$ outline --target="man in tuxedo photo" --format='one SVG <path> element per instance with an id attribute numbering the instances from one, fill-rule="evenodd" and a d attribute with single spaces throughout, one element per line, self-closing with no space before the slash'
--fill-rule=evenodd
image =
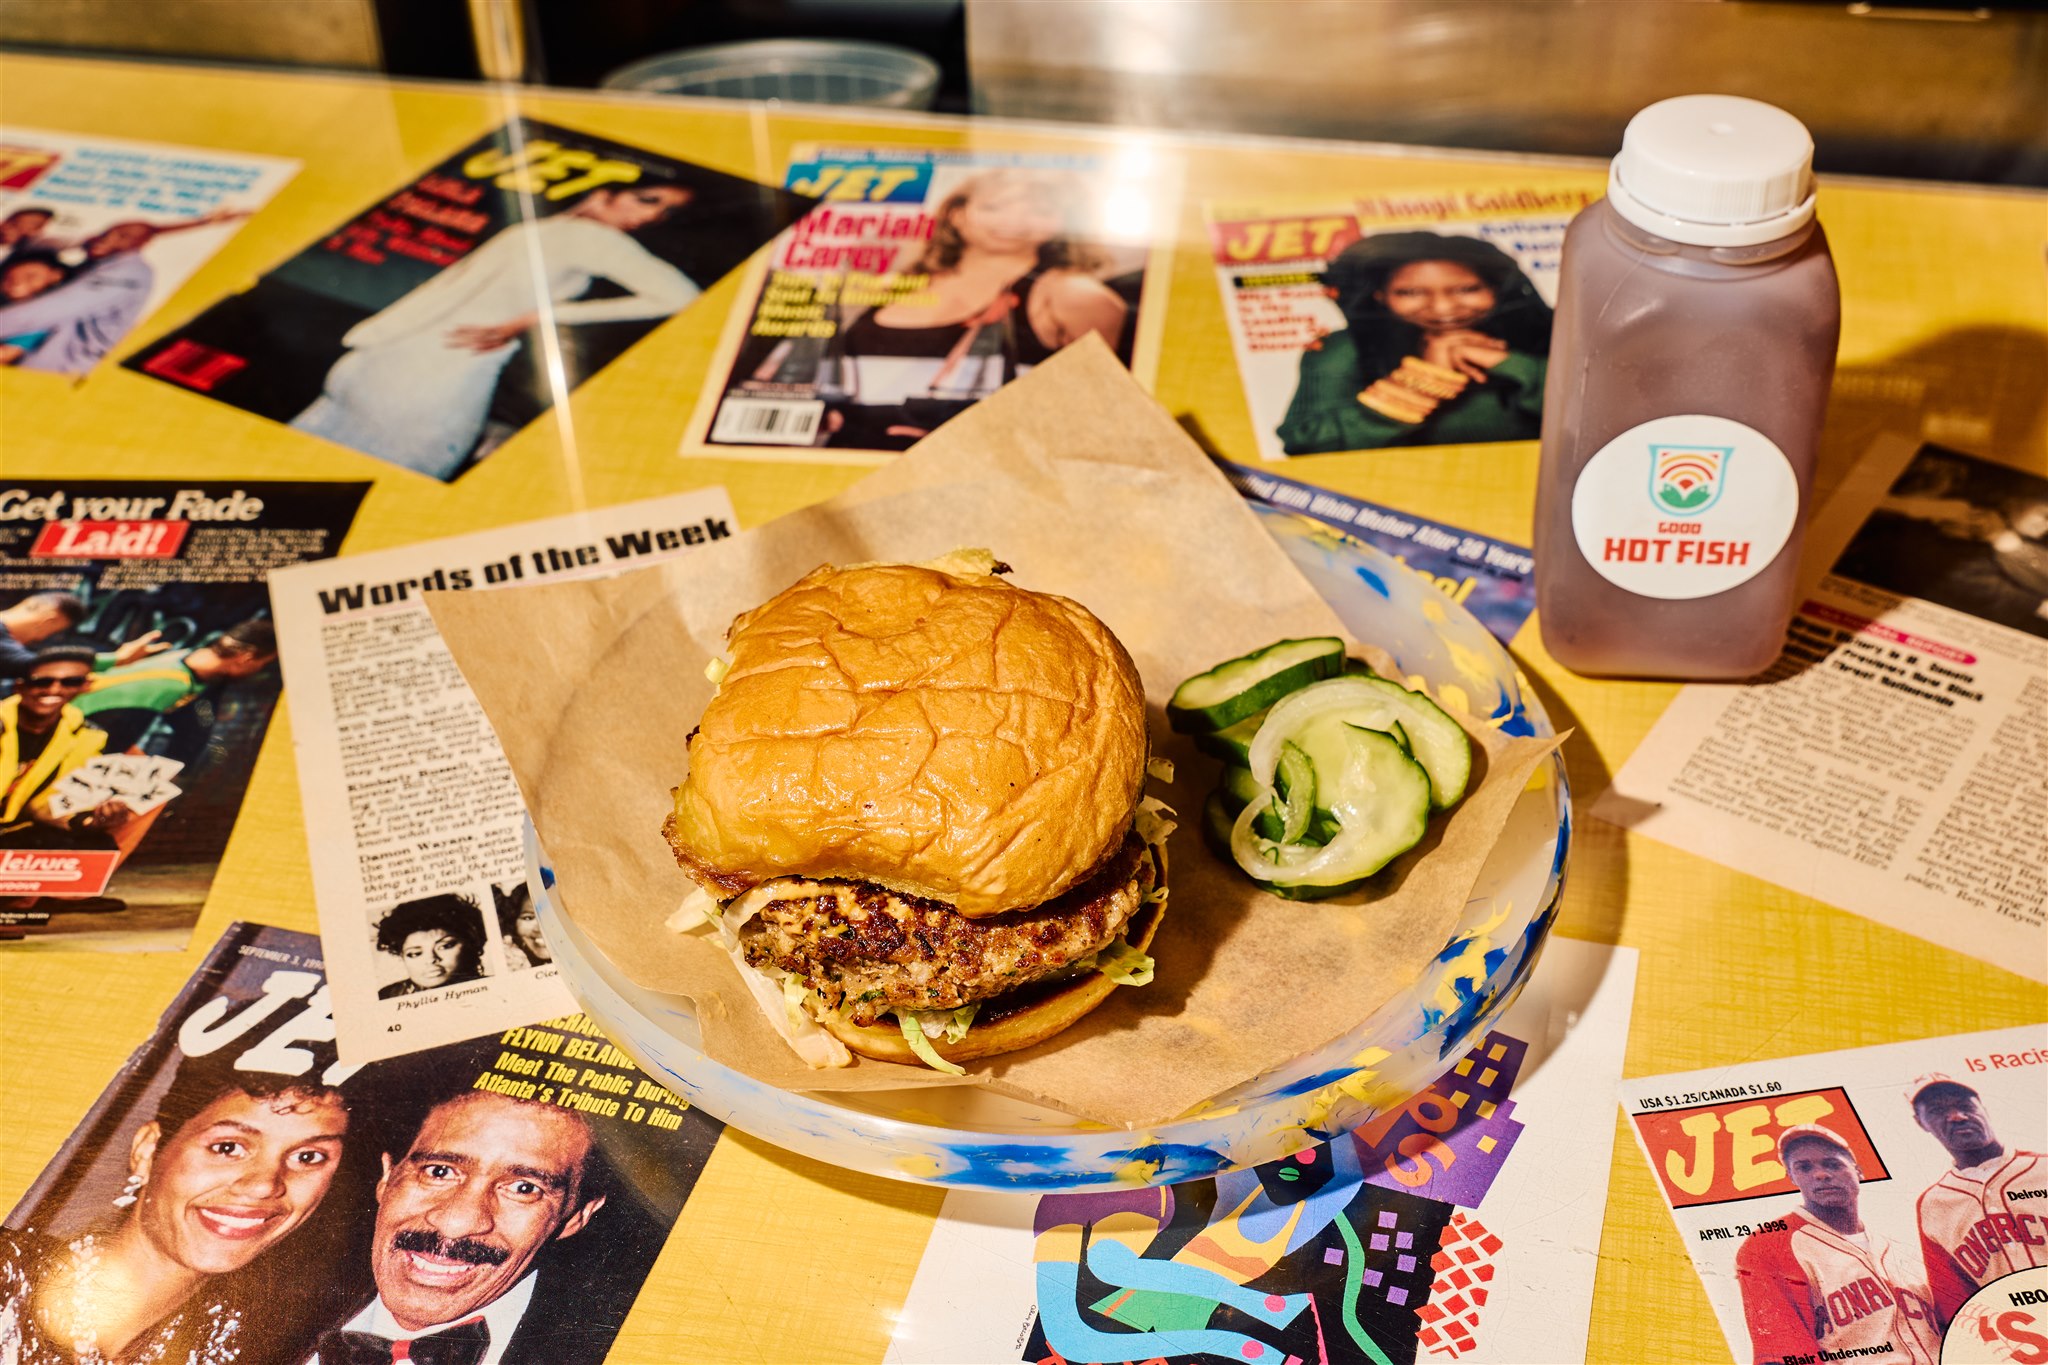
<path id="1" fill-rule="evenodd" d="M 547 1304 L 547 1270 L 535 1264 L 549 1245 L 582 1234 L 607 1201 L 595 1184 L 600 1163 L 589 1122 L 575 1111 L 486 1091 L 465 1091 L 431 1109 L 404 1154 L 383 1153 L 370 1258 L 376 1294 L 337 1329 L 323 1334 L 308 1365 L 387 1365 L 402 1359 L 426 1365 L 518 1365 L 562 1361 L 562 1320 L 534 1303 L 537 1289 Z"/>

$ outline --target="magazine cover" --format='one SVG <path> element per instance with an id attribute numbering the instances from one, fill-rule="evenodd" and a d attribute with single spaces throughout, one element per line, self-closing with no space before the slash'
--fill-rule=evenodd
<path id="1" fill-rule="evenodd" d="M 1442 189 L 1377 194 L 1335 207 L 1210 204 L 1208 212 L 1212 251 L 1244 389 L 1264 459 L 1396 447 L 1526 440 L 1539 436 L 1553 305 L 1565 226 L 1600 190 L 1584 188 Z"/>
<path id="2" fill-rule="evenodd" d="M 1254 1169 L 1176 1185 L 1099 1194 L 1034 1196 L 960 1190 L 948 1193 L 887 1355 L 889 1362 L 1033 1362 L 1146 1362 L 1378 1365 L 1420 1361 L 1570 1362 L 1584 1359 L 1612 1148 L 1613 1118 L 1586 1097 L 1611 1093 L 1620 1075 L 1635 982 L 1635 951 L 1554 937 L 1511 1011 L 1431 1086 L 1348 1137 Z"/>
<path id="3" fill-rule="evenodd" d="M 1592 807 L 1597 817 L 2039 981 L 2048 981 L 2048 783 L 2048 478 L 1992 460 L 1891 436 L 1877 443 L 1812 523 L 1805 556 L 1811 588 L 1790 621 L 1783 653 L 1766 671 L 1742 684 L 1686 685 Z"/>
<path id="4" fill-rule="evenodd" d="M 810 200 L 701 166 L 533 120 L 517 119 L 469 145 L 227 300 L 127 360 L 127 367 L 445 482 L 472 467 L 567 393 L 697 296 L 800 214 Z"/>
<path id="5" fill-rule="evenodd" d="M 497 586 L 604 574 L 672 558 L 732 535 L 736 520 L 724 488 L 709 488 L 281 570 L 269 581 L 282 665 L 291 683 L 294 739 L 313 879 L 338 1027 L 337 1049 L 351 1064 L 371 1061 L 576 1009 L 541 931 L 526 882 L 524 801 L 494 731 L 421 600 L 421 591 L 487 591 Z"/>
<path id="6" fill-rule="evenodd" d="M 2048 1024 L 2023 1028 L 1758 1062 L 1624 1083 L 1623 1104 L 1737 1360 L 1762 1365 L 1808 1365 L 1840 1359 L 1891 1365 L 2048 1360 Z"/>
<path id="7" fill-rule="evenodd" d="M 181 949 L 206 901 L 280 692 L 276 642 L 265 585 L 270 570 L 337 553 L 368 484 L 300 482 L 181 483 L 119 480 L 0 481 L 0 945 L 122 949 Z"/>
<path id="8" fill-rule="evenodd" d="M 1287 510 L 1383 551 L 1413 571 L 1425 575 L 1452 600 L 1461 604 L 1504 645 L 1509 643 L 1534 609 L 1533 554 L 1528 548 L 1213 457 L 1224 474 L 1248 502 Z"/>
<path id="9" fill-rule="evenodd" d="M 73 377 L 86 374 L 207 260 L 297 173 L 297 161 L 212 150 L 133 142 L 14 126 L 0 126 L 0 365 Z"/>
<path id="10" fill-rule="evenodd" d="M 1151 374 L 1159 299 L 1146 288 L 1153 261 L 1154 218 L 1161 195 L 1154 162 L 1127 163 L 1114 157 L 886 148 L 798 147 L 786 174 L 786 186 L 823 202 L 781 238 L 751 279 L 713 369 L 725 382 L 706 391 L 688 441 L 716 453 L 792 456 L 809 460 L 896 453 L 1077 338 L 1095 332 L 1143 379 Z"/>
<path id="11" fill-rule="evenodd" d="M 720 1126 L 638 1072 L 583 1015 L 574 1015 L 356 1069 L 339 1065 L 317 938 L 239 922 L 231 925 L 146 1042 L 130 1059 L 0 1229 L 0 1360 L 28 1365 L 89 1360 L 156 1361 L 193 1365 L 351 1365 L 366 1361 L 491 1365 L 593 1365 L 603 1360 L 715 1143 Z"/>

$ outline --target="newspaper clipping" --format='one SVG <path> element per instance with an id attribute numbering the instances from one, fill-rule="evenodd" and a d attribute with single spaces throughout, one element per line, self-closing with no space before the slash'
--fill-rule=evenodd
<path id="1" fill-rule="evenodd" d="M 1150 375 L 1154 348 L 1143 344 L 1160 305 L 1146 290 L 1158 197 L 1155 163 L 1092 157 L 890 148 L 801 147 L 787 170 L 786 187 L 823 202 L 781 238 L 747 287 L 752 304 L 735 309 L 715 372 L 728 375 L 723 387 L 707 389 L 690 441 L 719 453 L 790 458 L 867 458 L 899 451 L 1075 339 L 1094 331 L 1142 378 Z"/>
<path id="2" fill-rule="evenodd" d="M 596 1364 L 604 1359 L 715 1143 L 721 1126 L 641 1075 L 584 1015 L 569 1015 L 362 1068 L 339 1065 L 319 939 L 266 926 L 234 923 L 0 1229 L 0 1360 L 30 1365 L 93 1361 L 180 1362 L 184 1365 L 354 1365 L 366 1361 Z"/>
<path id="3" fill-rule="evenodd" d="M 1248 502 L 1295 513 L 1385 552 L 1409 569 L 1428 577 L 1447 597 L 1463 606 L 1504 645 L 1509 643 L 1534 609 L 1533 554 L 1528 548 L 1217 458 L 1214 462 Z"/>
<path id="4" fill-rule="evenodd" d="M 420 599 L 426 591 L 469 590 L 607 573 L 673 557 L 733 533 L 732 505 L 721 487 L 349 558 L 273 576 L 271 591 L 283 664 L 291 680 L 295 739 L 317 905 L 338 1008 L 341 1056 L 357 1064 L 575 1009 L 540 931 L 526 886 L 522 799 L 497 740 Z"/>
<path id="5" fill-rule="evenodd" d="M 26 948 L 181 949 L 204 906 L 281 690 L 265 583 L 272 571 L 337 553 L 368 484 L 293 482 L 184 483 L 117 480 L 0 481 L 0 915 L 0 942 Z"/>
<path id="6" fill-rule="evenodd" d="M 0 365 L 69 376 L 82 376 L 118 345 L 298 172 L 297 161 L 210 150 L 123 141 L 22 127 L 0 126 Z"/>
<path id="7" fill-rule="evenodd" d="M 1784 653 L 1772 668 L 1747 684 L 1685 687 L 1593 809 L 1603 819 L 2040 981 L 2048 977 L 2048 531 L 2048 478 L 1938 447 L 1900 444 L 1874 450 L 1859 478 L 1829 505 L 1813 537 L 1837 556 L 1792 621 Z"/>
<path id="8" fill-rule="evenodd" d="M 708 168 L 541 122 L 518 119 L 477 140 L 268 273 L 252 289 L 222 302 L 126 361 L 129 368 L 424 475 L 452 481 L 730 271 L 809 206 L 808 199 Z"/>
<path id="9" fill-rule="evenodd" d="M 2048 1076 L 2048 1025 L 2024 1028 L 1784 1059 L 1624 1083 L 1624 1106 L 1737 1360 L 1762 1365 L 1815 1365 L 1836 1360 L 1896 1365 L 2048 1359 Z"/>
<path id="10" fill-rule="evenodd" d="M 1442 189 L 1376 194 L 1338 205 L 1210 204 L 1208 211 L 1211 246 L 1240 373 L 1264 459 L 1382 448 L 1534 439 L 1538 434 L 1563 233 L 1573 215 L 1600 194 L 1596 186 Z"/>
<path id="11" fill-rule="evenodd" d="M 886 1358 L 892 1362 L 1110 1362 L 1315 1361 L 1330 1365 L 1390 1365 L 1418 1361 L 1561 1362 L 1584 1359 L 1612 1147 L 1612 1117 L 1585 1103 L 1587 1094 L 1609 1093 L 1619 1079 L 1635 980 L 1635 951 L 1554 938 L 1520 998 L 1498 1025 L 1430 1087 L 1348 1137 L 1254 1169 L 1178 1185 L 1100 1194 L 1034 1196 L 960 1191 L 948 1193 Z"/>

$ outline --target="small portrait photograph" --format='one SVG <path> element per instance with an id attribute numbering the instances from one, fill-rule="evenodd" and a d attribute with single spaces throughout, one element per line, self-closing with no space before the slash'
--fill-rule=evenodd
<path id="1" fill-rule="evenodd" d="M 485 955 L 486 925 L 483 910 L 471 895 L 454 892 L 445 892 L 399 902 L 375 921 L 374 939 L 382 981 L 377 997 L 390 999 L 477 981 L 490 974 Z"/>
<path id="2" fill-rule="evenodd" d="M 1322 289 L 1334 303 L 1343 325 L 1300 354 L 1298 381 L 1277 434 L 1286 456 L 1404 446 L 1525 440 L 1539 437 L 1553 310 L 1515 257 L 1483 237 L 1426 231 L 1392 231 L 1363 236 L 1340 249 L 1323 272 Z"/>
<path id="3" fill-rule="evenodd" d="M 508 971 L 517 971 L 553 962 L 552 953 L 542 933 L 529 886 L 523 882 L 494 886 L 493 893 L 498 923 Z"/>
<path id="4" fill-rule="evenodd" d="M 1929 445 L 1917 453 L 1834 565 L 1834 573 L 1888 592 L 1922 599 L 2007 627 L 2048 639 L 2048 478 Z"/>

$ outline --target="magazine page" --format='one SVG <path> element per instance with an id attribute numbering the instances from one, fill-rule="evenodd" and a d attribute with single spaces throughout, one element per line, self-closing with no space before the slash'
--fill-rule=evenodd
<path id="1" fill-rule="evenodd" d="M 297 173 L 299 162 L 271 157 L 113 139 L 16 126 L 0 126 L 0 365 L 75 377 L 87 373 L 174 292 Z"/>
<path id="2" fill-rule="evenodd" d="M 71 480 L 0 481 L 0 942 L 14 951 L 35 947 L 159 950 L 182 948 L 209 895 L 281 689 L 265 582 L 275 569 L 336 554 L 369 485 L 334 482 Z"/>
<path id="3" fill-rule="evenodd" d="M 1211 248 L 1246 398 L 1265 460 L 1339 451 L 1535 439 L 1540 433 L 1541 405 L 1564 230 L 1575 213 L 1600 195 L 1597 185 L 1435 190 L 1373 194 L 1354 201 L 1303 205 L 1213 203 L 1207 206 Z"/>
<path id="4" fill-rule="evenodd" d="M 1762 1365 L 1807 1365 L 1842 1360 L 1898 1365 L 2041 1359 L 2048 1344 L 2048 1208 L 2048 1024 L 2022 1028 L 1797 1057 L 1624 1082 L 1622 1102 L 1737 1360 Z"/>
<path id="5" fill-rule="evenodd" d="M 721 1126 L 641 1075 L 584 1015 L 572 1015 L 359 1068 L 340 1065 L 318 938 L 239 921 L 229 927 L 148 1040 L 129 1060 L 0 1229 L 0 1361 L 171 1360 L 203 1365 L 347 1365 L 367 1359 L 594 1365 L 604 1359 L 716 1141 Z"/>
<path id="6" fill-rule="evenodd" d="M 1534 609 L 1533 554 L 1528 548 L 1213 457 L 1231 483 L 1247 501 L 1291 511 L 1387 553 L 1408 568 L 1426 576 L 1452 600 L 1462 605 L 1504 645 L 1509 643 Z"/>
<path id="7" fill-rule="evenodd" d="M 553 405 L 552 371 L 570 391 L 708 288 L 797 216 L 810 201 L 742 178 L 550 124 L 518 118 L 462 149 L 262 277 L 252 289 L 223 301 L 125 362 L 132 369 L 432 478 L 453 480 Z"/>
<path id="8" fill-rule="evenodd" d="M 715 488 L 423 543 L 276 574 L 270 584 L 283 660 L 292 688 L 294 735 L 317 905 L 340 1022 L 340 1055 L 358 1064 L 576 1009 L 542 936 L 526 886 L 521 795 L 493 731 L 419 598 L 424 591 L 466 590 L 602 574 L 673 557 L 733 533 L 734 515 L 724 488 Z"/>
<path id="9" fill-rule="evenodd" d="M 1620 1075 L 1635 982 L 1635 951 L 1554 937 L 1514 1007 L 1432 1086 L 1348 1137 L 1254 1169 L 1183 1184 L 1110 1193 L 1039 1196 L 949 1191 L 886 1358 L 893 1362 L 1108 1362 L 1311 1361 L 1334 1365 L 1427 1361 L 1567 1362 L 1584 1359 L 1614 1126 L 1586 1096 L 1610 1093 Z"/>
<path id="10" fill-rule="evenodd" d="M 782 236 L 749 280 L 711 373 L 726 379 L 707 387 L 689 436 L 690 448 L 716 454 L 827 460 L 869 460 L 906 449 L 919 438 L 1080 336 L 1097 333 L 1142 380 L 1153 373 L 1164 273 L 1153 239 L 1165 199 L 1158 161 L 1103 156 L 847 147 L 797 147 L 784 180 L 790 190 L 820 198 L 819 206 Z"/>
<path id="11" fill-rule="evenodd" d="M 2048 766 L 2048 478 L 1940 447 L 1889 443 L 1875 451 L 1814 527 L 1830 568 L 1793 617 L 1783 655 L 1748 684 L 1685 686 L 1594 807 L 1597 817 L 2031 978 L 2048 982 L 2048 788 L 2041 779 Z"/>

